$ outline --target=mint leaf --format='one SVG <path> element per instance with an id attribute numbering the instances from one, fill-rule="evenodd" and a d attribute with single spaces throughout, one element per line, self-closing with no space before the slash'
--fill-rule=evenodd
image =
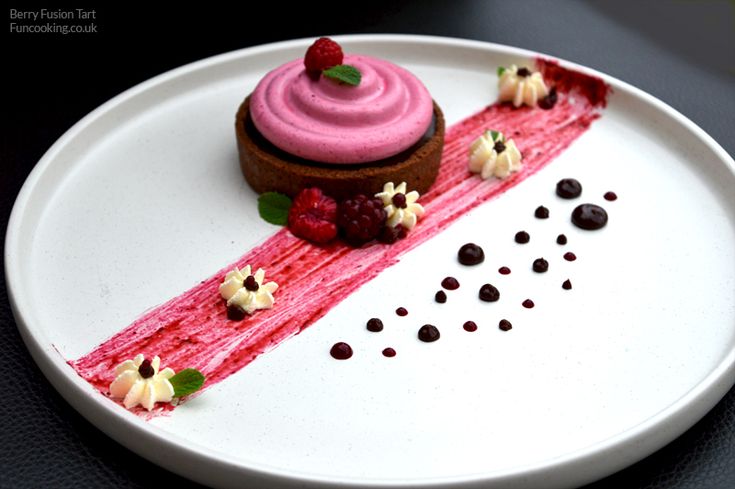
<path id="1" fill-rule="evenodd" d="M 497 131 L 491 130 L 490 133 L 493 141 L 496 142 L 498 141 L 500 136 L 501 136 L 501 133 Z"/>
<path id="2" fill-rule="evenodd" d="M 506 68 L 501 66 L 497 68 L 497 76 L 500 77 L 506 70 Z"/>
<path id="3" fill-rule="evenodd" d="M 338 65 L 323 71 L 322 74 L 327 77 L 336 81 L 350 85 L 355 86 L 359 85 L 361 78 L 361 74 L 358 69 L 350 65 Z"/>
<path id="4" fill-rule="evenodd" d="M 288 213 L 292 203 L 291 199 L 287 196 L 276 192 L 267 192 L 262 194 L 258 198 L 258 210 L 261 218 L 272 224 L 279 225 L 287 225 Z"/>
<path id="5" fill-rule="evenodd" d="M 205 378 L 202 373 L 195 369 L 188 368 L 181 371 L 170 378 L 169 381 L 174 388 L 174 397 L 182 397 L 193 393 L 199 390 L 202 386 L 204 384 Z"/>

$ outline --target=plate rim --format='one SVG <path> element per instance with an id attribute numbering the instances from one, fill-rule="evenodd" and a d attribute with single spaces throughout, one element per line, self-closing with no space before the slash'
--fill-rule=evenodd
<path id="1" fill-rule="evenodd" d="M 46 336 L 42 328 L 24 310 L 18 267 L 15 259 L 22 244 L 21 223 L 39 180 L 65 146 L 107 112 L 149 90 L 196 71 L 206 70 L 221 63 L 296 47 L 306 47 L 314 38 L 299 38 L 248 47 L 198 60 L 164 72 L 123 91 L 87 114 L 64 133 L 44 154 L 27 177 L 14 203 L 8 223 L 5 241 L 5 279 L 12 312 L 24 343 L 44 375 L 69 404 L 99 429 L 119 443 L 160 466 L 202 483 L 226 486 L 243 477 L 275 487 L 458 487 L 478 487 L 492 482 L 504 485 L 529 484 L 549 487 L 590 482 L 615 472 L 653 453 L 687 430 L 710 410 L 735 383 L 735 345 L 703 379 L 677 400 L 643 422 L 600 442 L 543 462 L 479 474 L 405 481 L 331 476 L 280 470 L 276 467 L 259 463 L 244 463 L 224 453 L 208 454 L 206 447 L 161 430 L 104 398 L 72 369 Z M 699 139 L 734 174 L 735 161 L 711 136 L 685 116 L 661 100 L 617 78 L 555 56 L 496 43 L 440 36 L 394 34 L 352 34 L 330 36 L 339 42 L 396 43 L 445 46 L 495 52 L 533 59 L 539 56 L 560 61 L 562 65 L 601 78 L 617 92 L 624 93 L 663 113 Z M 218 469 L 202 477 L 199 469 L 205 466 Z M 634 446 L 624 452 L 619 449 L 626 444 Z M 137 437 L 128 436 L 131 429 L 136 431 Z"/>

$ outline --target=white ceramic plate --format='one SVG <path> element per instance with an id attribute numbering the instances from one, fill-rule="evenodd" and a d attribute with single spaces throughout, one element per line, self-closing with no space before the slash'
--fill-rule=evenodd
<path id="1" fill-rule="evenodd" d="M 258 218 L 254 195 L 239 174 L 233 128 L 234 110 L 267 70 L 303 54 L 310 39 L 263 46 L 225 54 L 173 70 L 133 88 L 95 110 L 66 133 L 39 162 L 20 193 L 8 227 L 5 271 L 16 319 L 27 346 L 49 380 L 77 410 L 117 441 L 164 467 L 207 484 L 225 487 L 354 487 L 558 487 L 585 483 L 622 468 L 666 444 L 706 413 L 733 384 L 735 369 L 735 178 L 732 159 L 705 133 L 670 107 L 632 87 L 599 73 L 615 90 L 600 120 L 553 163 L 515 188 L 470 213 L 354 294 L 311 327 L 169 415 L 146 422 L 103 397 L 66 365 L 130 323 L 144 311 L 184 291 L 238 257 L 276 230 Z M 547 254 L 557 233 L 566 232 L 579 261 L 559 264 L 555 281 L 566 274 L 574 279 L 573 294 L 548 286 L 538 293 L 545 305 L 521 314 L 516 303 L 514 329 L 506 334 L 489 324 L 472 334 L 445 326 L 441 341 L 426 346 L 396 326 L 372 337 L 364 328 L 364 320 L 375 315 L 394 322 L 393 309 L 400 304 L 415 312 L 414 323 L 460 324 L 478 306 L 475 298 L 443 309 L 432 302 L 442 277 L 453 274 L 468 283 L 481 283 L 502 264 L 524 270 L 533 254 Z M 408 67 L 424 81 L 452 124 L 495 99 L 496 66 L 533 59 L 534 53 L 492 44 L 416 36 L 352 36 L 339 38 L 347 51 L 378 55 Z M 555 181 L 570 176 L 579 179 L 596 202 L 607 189 L 617 192 L 620 200 L 606 205 L 612 220 L 600 234 L 585 235 L 562 220 L 545 222 L 529 217 L 541 202 L 566 217 L 572 205 L 553 196 Z M 489 254 L 483 269 L 462 270 L 454 258 L 458 246 L 469 241 L 481 242 Z M 339 339 L 366 353 L 336 363 L 326 351 Z M 511 237 L 521 228 L 533 235 L 527 252 L 521 253 Z M 530 274 L 513 272 L 508 278 L 531 287 Z M 390 361 L 378 354 L 384 346 L 393 346 L 400 354 Z"/>

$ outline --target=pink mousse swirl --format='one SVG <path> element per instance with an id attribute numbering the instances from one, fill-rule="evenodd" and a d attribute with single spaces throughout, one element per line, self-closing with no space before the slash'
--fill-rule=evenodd
<path id="1" fill-rule="evenodd" d="M 387 61 L 363 55 L 345 55 L 343 63 L 357 68 L 362 74 L 361 83 L 354 87 L 322 76 L 316 81 L 307 76 L 302 59 L 287 63 L 268 73 L 260 82 L 251 96 L 250 108 L 252 120 L 260 133 L 270 142 L 287 153 L 318 162 L 336 164 L 369 162 L 389 157 L 409 148 L 423 136 L 431 124 L 433 112 L 433 102 L 427 89 L 416 77 L 406 70 Z"/>

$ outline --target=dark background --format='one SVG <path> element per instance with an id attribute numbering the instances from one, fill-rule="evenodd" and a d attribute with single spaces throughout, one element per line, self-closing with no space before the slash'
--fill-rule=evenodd
<path id="1" fill-rule="evenodd" d="M 68 3 L 54 7 L 66 10 L 80 8 L 96 11 L 95 23 L 99 32 L 86 34 L 22 34 L 9 32 L 9 9 L 33 10 L 26 2 L 6 5 L 3 41 L 3 124 L 0 163 L 0 224 L 4 230 L 16 195 L 29 172 L 48 147 L 80 118 L 105 101 L 132 86 L 162 72 L 205 57 L 253 45 L 293 38 L 350 33 L 414 33 L 468 38 L 516 46 L 546 53 L 606 72 L 653 94 L 692 119 L 733 155 L 735 151 L 735 2 L 722 0 L 594 1 L 395 1 L 264 3 L 234 9 L 205 1 L 189 8 L 178 2 L 169 8 L 119 2 L 115 5 L 93 6 Z M 4 279 L 0 287 L 0 414 L 0 487 L 109 487 L 136 488 L 169 485 L 185 488 L 201 487 L 157 467 L 112 441 L 75 412 L 47 382 L 25 350 L 11 314 Z M 631 467 L 594 484 L 587 489 L 630 488 L 735 488 L 735 390 L 731 390 L 707 416 L 673 443 Z"/>

